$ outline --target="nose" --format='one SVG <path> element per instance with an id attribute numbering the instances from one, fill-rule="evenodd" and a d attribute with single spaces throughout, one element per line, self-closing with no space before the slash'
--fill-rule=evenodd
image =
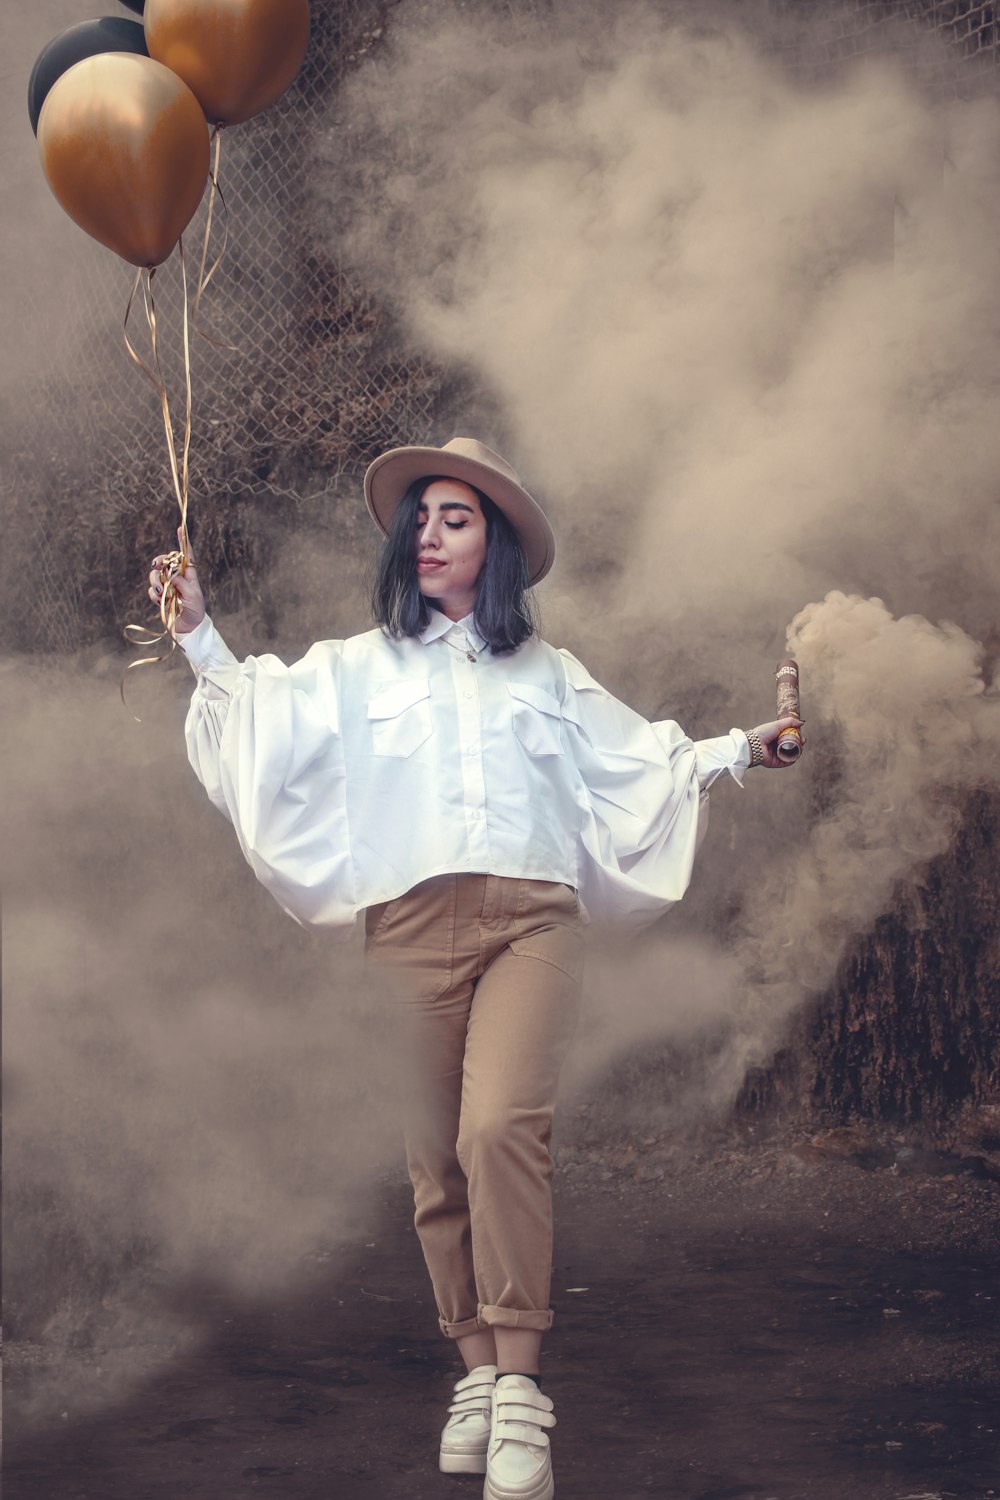
<path id="1" fill-rule="evenodd" d="M 421 550 L 426 548 L 435 549 L 440 546 L 441 536 L 439 519 L 429 515 L 418 531 L 418 545 Z"/>

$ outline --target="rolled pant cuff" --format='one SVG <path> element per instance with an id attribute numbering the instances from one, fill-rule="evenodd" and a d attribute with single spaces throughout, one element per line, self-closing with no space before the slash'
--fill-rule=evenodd
<path id="1" fill-rule="evenodd" d="M 485 1325 L 478 1317 L 471 1318 L 455 1322 L 449 1322 L 439 1316 L 439 1327 L 447 1339 L 459 1339 L 471 1334 L 483 1332 Z"/>
<path id="2" fill-rule="evenodd" d="M 478 1311 L 479 1325 L 489 1327 L 515 1328 L 543 1332 L 551 1328 L 554 1315 L 551 1309 L 532 1309 L 522 1310 L 506 1307 L 480 1304 Z"/>

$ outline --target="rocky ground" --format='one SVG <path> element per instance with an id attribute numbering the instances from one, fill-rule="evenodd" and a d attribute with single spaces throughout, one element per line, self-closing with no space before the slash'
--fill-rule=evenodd
<path id="1" fill-rule="evenodd" d="M 844 1129 L 757 1138 L 747 1131 L 683 1150 L 641 1138 L 609 1151 L 563 1147 L 557 1186 L 556 1325 L 548 1345 L 544 1379 L 559 1418 L 553 1441 L 558 1500 L 639 1500 L 977 1500 L 1000 1492 L 1000 1164 L 987 1153 L 928 1151 L 870 1131 Z M 216 1288 L 187 1289 L 203 1336 L 114 1406 L 33 1423 L 22 1417 L 40 1375 L 41 1350 L 15 1347 L 8 1358 L 6 1500 L 230 1500 L 257 1495 L 292 1500 L 458 1500 L 479 1494 L 481 1481 L 437 1474 L 436 1440 L 455 1363 L 439 1337 L 409 1219 L 408 1186 L 396 1175 L 383 1181 L 354 1242 L 318 1252 L 308 1292 L 269 1306 L 239 1304 Z"/>

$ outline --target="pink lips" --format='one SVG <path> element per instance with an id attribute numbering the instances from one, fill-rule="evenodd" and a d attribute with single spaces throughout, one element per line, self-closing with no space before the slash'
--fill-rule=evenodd
<path id="1" fill-rule="evenodd" d="M 418 570 L 427 572 L 436 570 L 446 565 L 443 561 L 424 557 L 420 557 L 417 564 Z"/>

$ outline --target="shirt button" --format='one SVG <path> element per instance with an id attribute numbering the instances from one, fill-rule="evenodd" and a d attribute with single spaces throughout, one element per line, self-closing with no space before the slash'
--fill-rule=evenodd
<path id="1" fill-rule="evenodd" d="M 481 810 L 478 809 L 474 810 L 472 815 L 474 820 L 480 820 L 482 816 Z"/>
<path id="2" fill-rule="evenodd" d="M 463 697 L 466 699 L 470 699 L 473 697 L 473 693 L 471 689 L 464 690 Z"/>

